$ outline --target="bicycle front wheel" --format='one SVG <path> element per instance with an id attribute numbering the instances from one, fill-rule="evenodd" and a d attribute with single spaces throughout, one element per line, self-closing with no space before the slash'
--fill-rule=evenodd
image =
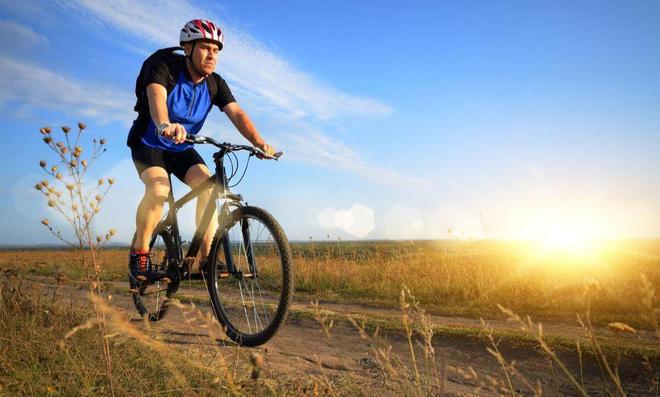
<path id="1" fill-rule="evenodd" d="M 227 223 L 220 226 L 214 238 L 209 258 L 215 258 L 215 266 L 211 266 L 207 283 L 213 309 L 217 319 L 224 327 L 228 337 L 243 346 L 258 346 L 272 338 L 286 318 L 293 289 L 293 273 L 291 252 L 287 238 L 278 222 L 265 210 L 255 207 L 245 206 L 234 210 L 230 215 Z"/>

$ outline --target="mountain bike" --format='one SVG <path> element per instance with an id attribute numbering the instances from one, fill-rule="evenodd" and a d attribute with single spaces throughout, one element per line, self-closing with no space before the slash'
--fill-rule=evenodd
<path id="1" fill-rule="evenodd" d="M 175 202 L 171 188 L 167 201 L 168 210 L 154 230 L 150 243 L 150 253 L 153 269 L 165 273 L 169 282 L 159 281 L 140 283 L 129 277 L 132 296 L 137 312 L 151 321 L 159 321 L 167 314 L 171 301 L 183 280 L 201 280 L 206 284 L 212 309 L 216 318 L 223 327 L 227 336 L 240 345 L 253 346 L 261 345 L 273 337 L 286 318 L 293 291 L 293 268 L 291 250 L 285 233 L 273 216 L 263 209 L 245 204 L 242 195 L 231 192 L 230 187 L 236 186 L 244 178 L 251 156 L 277 160 L 282 153 L 271 156 L 256 148 L 250 146 L 221 143 L 209 137 L 196 135 L 187 137 L 187 141 L 196 144 L 210 144 L 220 149 L 213 154 L 215 174 Z M 212 189 L 211 197 L 189 245 L 185 245 L 180 235 L 177 214 L 179 209 L 208 189 Z M 191 270 L 206 231 L 217 209 L 218 227 L 213 238 L 205 272 L 195 273 Z M 247 164 L 238 182 L 230 186 L 229 183 L 239 170 L 238 151 L 245 151 L 249 153 Z M 230 159 L 231 171 L 228 176 L 225 167 L 225 159 Z"/>

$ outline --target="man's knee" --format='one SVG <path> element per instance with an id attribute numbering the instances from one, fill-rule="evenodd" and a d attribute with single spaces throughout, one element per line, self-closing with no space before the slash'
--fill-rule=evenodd
<path id="1" fill-rule="evenodd" d="M 170 192 L 170 185 L 168 176 L 166 171 L 159 167 L 150 167 L 142 173 L 141 178 L 145 186 L 145 199 L 152 202 L 162 203 L 166 201 Z"/>
<path id="2" fill-rule="evenodd" d="M 144 181 L 145 183 L 145 198 L 151 202 L 162 203 L 166 201 L 169 195 L 170 191 L 169 179 L 166 177 L 153 177 L 155 178 L 150 178 Z"/>
<path id="3" fill-rule="evenodd" d="M 167 184 L 156 182 L 146 186 L 145 196 L 151 201 L 156 201 L 154 202 L 162 203 L 166 201 L 169 195 L 170 191 L 169 183 Z"/>

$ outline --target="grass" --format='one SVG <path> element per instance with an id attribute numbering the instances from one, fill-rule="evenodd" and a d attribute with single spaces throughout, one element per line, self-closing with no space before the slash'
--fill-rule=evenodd
<path id="1" fill-rule="evenodd" d="M 461 376 L 476 387 L 517 395 L 522 385 L 519 373 L 496 346 L 508 351 L 538 351 L 539 343 L 558 360 L 576 356 L 576 342 L 580 339 L 583 349 L 579 360 L 606 362 L 638 362 L 646 360 L 656 366 L 660 359 L 658 347 L 637 343 L 635 339 L 592 337 L 598 344 L 598 352 L 582 338 L 543 335 L 542 339 L 530 332 L 434 325 L 424 319 L 422 299 L 412 298 L 414 310 L 395 293 L 388 275 L 377 271 L 378 266 L 393 266 L 399 256 L 406 259 L 410 268 L 431 267 L 432 260 L 438 260 L 437 266 L 452 282 L 464 286 L 519 282 L 523 271 L 532 285 L 543 289 L 535 294 L 570 296 L 572 306 L 566 303 L 562 310 L 584 311 L 584 296 L 573 290 L 589 288 L 592 311 L 599 299 L 627 299 L 601 315 L 616 317 L 628 310 L 627 316 L 645 322 L 639 303 L 650 299 L 651 306 L 658 303 L 648 289 L 657 289 L 657 260 L 654 252 L 655 244 L 644 243 L 640 252 L 620 251 L 603 265 L 579 270 L 556 269 L 536 268 L 536 275 L 562 281 L 561 288 L 550 288 L 550 281 L 535 281 L 531 270 L 523 270 L 523 260 L 530 260 L 531 253 L 513 250 L 505 243 L 423 243 L 321 244 L 296 244 L 294 248 L 298 282 L 308 283 L 308 295 L 350 300 L 360 291 L 374 291 L 371 285 L 358 285 L 353 278 L 366 282 L 366 277 L 352 271 L 341 272 L 333 263 L 345 264 L 347 269 L 361 269 L 372 277 L 372 284 L 381 285 L 383 298 L 365 292 L 364 303 L 384 302 L 401 310 L 403 317 L 368 316 L 360 317 L 322 311 L 319 306 L 292 310 L 290 317 L 293 321 L 319 322 L 329 337 L 333 326 L 354 326 L 357 332 L 383 336 L 369 337 L 368 343 L 373 347 L 376 367 L 392 391 L 408 395 L 433 395 L 444 389 L 446 360 L 436 357 L 430 339 L 451 343 L 462 341 L 481 349 L 491 341 L 506 378 L 489 381 L 468 367 Z M 19 287 L 11 273 L 53 275 L 78 283 L 82 276 L 77 252 L 65 250 L 0 251 L 0 267 L 14 283 L 0 282 L 0 393 L 48 395 L 110 395 L 110 385 L 102 356 L 102 336 L 93 325 L 85 327 L 94 316 L 91 309 L 86 310 L 34 289 Z M 107 313 L 114 395 L 153 393 L 165 395 L 232 395 L 252 394 L 258 388 L 260 395 L 357 395 L 364 392 L 349 378 L 328 378 L 325 374 L 295 379 L 252 379 L 255 370 L 246 356 L 250 350 L 237 349 L 236 354 L 243 357 L 227 365 L 224 353 L 211 353 L 215 360 L 190 359 L 183 348 L 164 344 L 146 331 L 138 332 L 111 313 Z M 102 280 L 123 280 L 125 272 L 125 250 L 106 249 L 98 252 Z M 514 301 L 507 293 L 517 290 L 513 285 L 485 296 L 465 292 L 451 296 L 461 310 L 487 308 L 478 304 L 479 300 L 497 296 Z M 413 364 L 406 364 L 390 353 L 391 343 L 408 344 Z M 423 288 L 432 286 L 426 281 L 399 273 L 400 280 L 413 280 L 429 302 L 441 303 Z M 322 277 L 346 289 L 325 290 Z M 549 309 L 536 311 L 561 317 L 562 311 Z M 486 272 L 486 263 L 492 263 L 499 270 Z M 647 291 L 643 287 L 641 273 L 647 274 Z M 622 288 L 627 285 L 630 291 L 606 291 L 610 288 Z M 472 280 L 482 274 L 495 280 Z M 614 268 L 628 262 L 627 272 Z M 517 307 L 531 308 L 528 302 L 520 302 Z M 531 267 L 547 262 L 526 263 Z"/>
<path id="2" fill-rule="evenodd" d="M 14 395 L 110 395 L 110 384 L 106 375 L 101 338 L 97 328 L 82 329 L 67 338 L 67 334 L 94 316 L 91 309 L 85 310 L 44 295 L 41 291 L 22 287 L 19 282 L 8 282 L 5 278 L 0 285 L 0 376 L 1 394 Z M 160 355 L 153 347 L 128 339 L 113 339 L 111 354 L 113 366 L 114 392 L 119 395 L 138 395 L 157 392 L 167 395 L 177 395 L 180 389 L 195 389 L 203 395 L 221 395 L 226 388 L 226 384 L 213 383 L 214 376 L 212 370 L 191 366 L 179 366 L 175 369 L 186 380 L 182 383 L 164 363 L 177 355 L 174 350 L 169 357 Z"/>
<path id="3" fill-rule="evenodd" d="M 489 241 L 355 242 L 317 242 L 293 243 L 297 295 L 311 299 L 352 302 L 397 308 L 401 285 L 407 285 L 426 309 L 434 314 L 496 317 L 501 316 L 497 304 L 539 319 L 575 319 L 575 313 L 583 310 L 582 290 L 585 280 L 595 280 L 601 286 L 595 293 L 592 305 L 593 320 L 597 325 L 614 321 L 623 321 L 640 328 L 649 328 L 649 323 L 639 310 L 639 303 L 643 296 L 641 274 L 645 275 L 652 287 L 657 289 L 660 284 L 660 240 L 615 241 L 599 252 L 591 255 L 576 255 L 542 252 L 522 243 Z M 60 274 L 72 280 L 82 279 L 83 270 L 75 250 L 10 250 L 0 252 L 0 268 L 18 270 L 25 273 L 49 275 Z M 126 276 L 126 249 L 104 249 L 98 255 L 102 280 L 123 280 Z"/>
<path id="4" fill-rule="evenodd" d="M 251 395 L 270 396 L 293 395 L 312 395 L 311 391 L 318 389 L 321 381 L 312 376 L 282 377 L 273 380 L 261 374 L 264 359 L 251 349 L 243 349 L 233 346 L 223 349 L 214 341 L 221 335 L 206 327 L 210 344 L 188 345 L 179 346 L 163 342 L 164 335 L 148 326 L 138 327 L 127 322 L 122 316 L 103 303 L 97 305 L 107 315 L 112 369 L 112 386 L 106 372 L 101 334 L 94 323 L 96 316 L 91 304 L 86 306 L 63 299 L 55 293 L 47 292 L 13 275 L 0 274 L 0 395 L 79 396 L 113 395 L 118 396 L 148 395 L 167 396 L 234 396 Z M 191 319 L 203 323 L 205 319 L 189 306 L 181 305 L 180 309 Z M 348 382 L 341 388 L 347 395 L 357 395 L 355 385 Z M 200 336 L 199 343 L 206 337 Z"/>

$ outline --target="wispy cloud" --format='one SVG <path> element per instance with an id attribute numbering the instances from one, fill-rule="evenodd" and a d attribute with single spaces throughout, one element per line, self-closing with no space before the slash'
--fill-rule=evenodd
<path id="1" fill-rule="evenodd" d="M 298 69 L 271 51 L 248 34 L 233 27 L 220 18 L 185 1 L 166 0 L 155 2 L 138 2 L 119 0 L 99 2 L 94 0 L 66 0 L 68 5 L 81 11 L 91 12 L 102 24 L 110 26 L 124 33 L 161 46 L 169 46 L 177 44 L 178 30 L 186 21 L 204 15 L 220 21 L 226 33 L 226 44 L 221 56 L 220 66 L 223 74 L 232 84 L 234 90 L 241 93 L 241 99 L 253 102 L 258 106 L 276 109 L 296 118 L 311 117 L 321 120 L 327 120 L 341 116 L 370 115 L 388 115 L 392 110 L 389 106 L 375 99 L 357 96 L 345 93 L 319 81 L 309 74 Z"/>
<path id="2" fill-rule="evenodd" d="M 28 26 L 20 24 L 17 22 L 9 20 L 0 20 L 0 36 L 5 40 L 11 39 L 12 40 L 21 40 L 26 41 L 32 44 L 48 43 L 48 39 L 44 36 L 36 32 Z"/>
<path id="3" fill-rule="evenodd" d="M 339 141 L 330 138 L 322 132 L 310 129 L 294 134 L 286 134 L 283 138 L 283 143 L 290 145 L 291 149 L 287 153 L 287 157 L 324 167 L 332 169 L 342 169 L 368 180 L 381 184 L 402 187 L 428 187 L 428 182 L 419 178 L 402 175 L 396 172 L 371 164 L 365 156 Z"/>
<path id="4" fill-rule="evenodd" d="M 189 2 L 176 0 L 163 0 L 155 2 L 136 2 L 125 0 L 117 0 L 100 2 L 91 0 L 61 0 L 68 7 L 115 34 L 128 35 L 138 39 L 132 44 L 170 46 L 176 43 L 179 27 L 189 20 L 203 15 L 220 21 L 226 33 L 226 45 L 220 59 L 220 72 L 230 83 L 232 89 L 243 104 L 285 124 L 288 120 L 304 127 L 305 133 L 299 136 L 287 135 L 272 137 L 284 144 L 291 158 L 329 168 L 339 168 L 378 183 L 402 186 L 424 186 L 427 182 L 404 176 L 370 163 L 364 155 L 318 129 L 319 122 L 358 116 L 371 116 L 382 117 L 393 112 L 390 106 L 376 99 L 354 95 L 339 90 L 292 65 L 245 32 L 240 31 L 207 10 L 203 10 Z"/>
<path id="5" fill-rule="evenodd" d="M 80 117 L 95 119 L 102 123 L 118 121 L 128 125 L 134 117 L 132 109 L 134 102 L 129 93 L 109 87 L 95 84 L 84 84 L 66 76 L 57 73 L 42 66 L 23 61 L 6 58 L 0 60 L 0 104 L 15 101 L 19 102 L 23 105 L 60 111 Z"/>

